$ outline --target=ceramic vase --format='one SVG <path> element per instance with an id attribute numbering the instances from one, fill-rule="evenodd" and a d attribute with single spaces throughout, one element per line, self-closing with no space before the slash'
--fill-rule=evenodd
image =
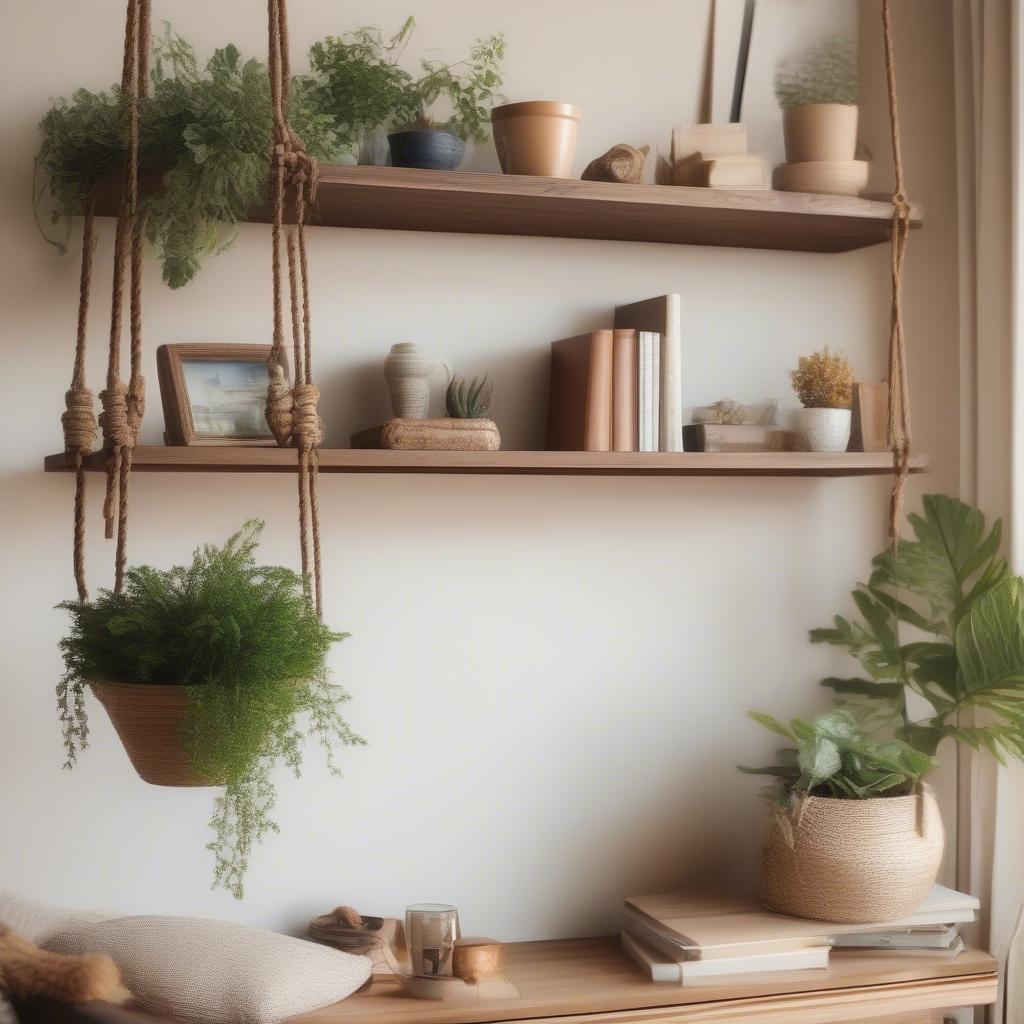
<path id="1" fill-rule="evenodd" d="M 858 115 L 858 107 L 854 105 L 834 104 L 807 104 L 784 109 L 783 126 L 787 163 L 791 164 L 815 161 L 854 161 L 856 150 Z"/>
<path id="2" fill-rule="evenodd" d="M 572 104 L 553 101 L 530 101 L 502 105 L 494 108 L 491 114 L 494 142 L 503 172 L 507 174 L 532 175 L 565 178 L 571 177 L 581 111 Z"/>
<path id="3" fill-rule="evenodd" d="M 805 435 L 811 451 L 825 453 L 846 452 L 849 443 L 851 426 L 851 411 L 847 409 L 815 408 L 803 408 L 796 412 L 795 420 L 797 428 Z"/>
<path id="4" fill-rule="evenodd" d="M 412 129 L 389 134 L 388 139 L 390 147 L 392 166 L 399 167 L 444 170 L 456 170 L 462 162 L 465 154 L 465 142 L 447 131 L 432 129 Z"/>
<path id="5" fill-rule="evenodd" d="M 943 860 L 944 831 L 938 806 L 928 789 L 917 795 L 853 799 L 808 797 L 791 809 L 773 817 L 762 859 L 761 896 L 763 904 L 774 912 L 816 920 L 844 923 L 862 923 L 895 920 L 915 913 L 931 889 Z"/>
<path id="6" fill-rule="evenodd" d="M 385 361 L 384 375 L 388 385 L 394 417 L 405 419 L 423 419 L 428 417 L 431 390 L 430 379 L 439 370 L 445 370 L 446 381 L 451 381 L 452 368 L 446 361 L 425 355 L 412 343 L 399 343 L 392 346 L 389 354 Z"/>

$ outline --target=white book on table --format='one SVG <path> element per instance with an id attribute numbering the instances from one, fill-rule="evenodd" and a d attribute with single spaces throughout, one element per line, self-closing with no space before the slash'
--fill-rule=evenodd
<path id="1" fill-rule="evenodd" d="M 905 928 L 897 930 L 890 930 L 838 935 L 833 938 L 833 947 L 840 948 L 946 949 L 951 946 L 959 937 L 958 929 L 953 925 L 929 929 L 919 929 Z"/>

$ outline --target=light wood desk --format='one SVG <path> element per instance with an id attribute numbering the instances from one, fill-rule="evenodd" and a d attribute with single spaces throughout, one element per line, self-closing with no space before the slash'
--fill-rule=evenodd
<path id="1" fill-rule="evenodd" d="M 922 1022 L 942 1019 L 935 1011 L 994 1003 L 997 985 L 996 962 L 986 953 L 968 949 L 955 960 L 834 950 L 828 971 L 778 973 L 751 981 L 728 981 L 721 985 L 692 987 L 650 982 L 619 949 L 617 938 L 510 944 L 506 949 L 506 975 L 519 991 L 519 998 L 469 1004 L 422 1001 L 403 996 L 393 982 L 376 980 L 372 988 L 343 1002 L 297 1019 L 304 1024 L 474 1024 L 528 1020 L 532 1024 L 828 1024 Z"/>

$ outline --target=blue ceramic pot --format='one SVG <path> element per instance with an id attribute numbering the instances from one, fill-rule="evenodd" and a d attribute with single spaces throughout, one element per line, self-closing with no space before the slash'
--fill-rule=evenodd
<path id="1" fill-rule="evenodd" d="M 448 132 L 436 129 L 413 129 L 394 133 L 388 135 L 392 165 L 398 167 L 418 168 L 444 170 L 454 170 L 461 164 L 465 153 L 465 142 Z"/>

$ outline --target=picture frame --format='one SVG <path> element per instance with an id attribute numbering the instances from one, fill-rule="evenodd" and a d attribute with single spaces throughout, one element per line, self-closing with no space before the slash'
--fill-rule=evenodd
<path id="1" fill-rule="evenodd" d="M 161 345 L 157 350 L 158 378 L 165 422 L 164 441 L 167 446 L 275 446 L 276 442 L 264 418 L 267 377 L 265 364 L 271 353 L 271 345 L 235 343 L 177 343 Z M 282 352 L 282 364 L 287 378 L 289 373 L 286 355 Z"/>

